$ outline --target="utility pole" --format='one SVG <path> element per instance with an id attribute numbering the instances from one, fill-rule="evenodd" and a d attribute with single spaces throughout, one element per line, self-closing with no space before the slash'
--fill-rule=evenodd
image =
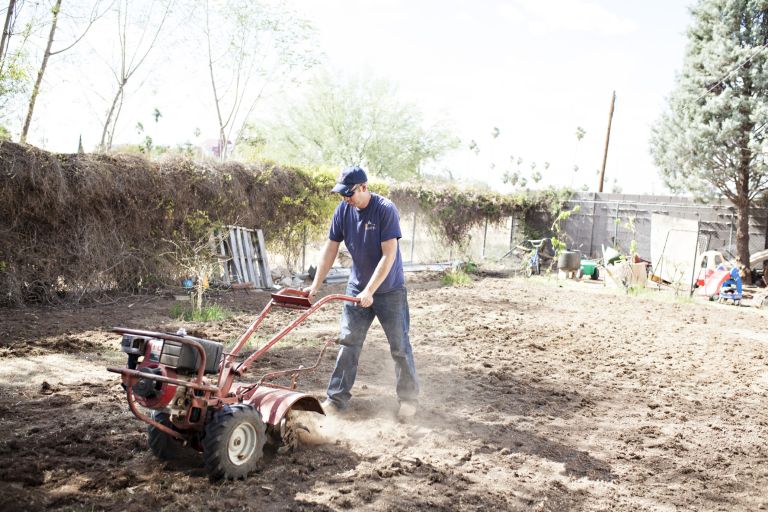
<path id="1" fill-rule="evenodd" d="M 615 91 L 613 91 L 609 115 L 607 131 L 605 143 L 604 154 L 599 180 L 598 192 L 601 193 L 603 192 L 603 187 L 605 171 L 607 159 L 610 136 L 611 127 L 614 110 L 616 95 Z"/>

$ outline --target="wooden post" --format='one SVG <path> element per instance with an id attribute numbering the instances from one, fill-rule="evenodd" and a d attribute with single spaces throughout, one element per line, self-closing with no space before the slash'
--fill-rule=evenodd
<path id="1" fill-rule="evenodd" d="M 256 287 L 263 287 L 263 284 L 255 267 L 254 268 L 254 263 L 256 256 L 254 253 L 255 250 L 252 238 L 252 231 L 243 228 L 242 233 L 242 241 L 246 263 L 245 268 L 250 276 L 248 280 L 253 282 Z"/>
<path id="2" fill-rule="evenodd" d="M 604 178 L 608 152 L 610 135 L 612 120 L 613 115 L 616 96 L 615 91 L 613 91 L 609 115 L 607 131 L 605 143 L 604 154 L 599 180 L 598 192 L 602 194 L 603 190 Z"/>
<path id="3" fill-rule="evenodd" d="M 696 244 L 694 253 L 693 268 L 690 285 L 689 292 L 689 298 L 693 295 L 695 288 L 695 284 L 697 275 L 700 269 L 697 262 L 698 258 L 699 250 L 698 243 L 699 245 L 699 239 L 701 232 L 701 223 L 700 219 L 697 219 L 697 231 Z M 697 218 L 699 215 L 697 212 Z"/>
<path id="4" fill-rule="evenodd" d="M 266 248 L 265 240 L 261 229 L 255 230 L 259 248 L 258 265 L 262 274 L 263 285 L 265 289 L 271 289 L 273 286 Z"/>
<path id="5" fill-rule="evenodd" d="M 239 256 L 239 252 L 236 232 L 236 228 L 233 226 L 229 226 L 230 232 L 229 231 L 230 247 L 233 265 L 235 270 L 235 279 L 237 283 L 241 283 L 245 282 L 243 278 L 244 275 L 241 268 Z"/>

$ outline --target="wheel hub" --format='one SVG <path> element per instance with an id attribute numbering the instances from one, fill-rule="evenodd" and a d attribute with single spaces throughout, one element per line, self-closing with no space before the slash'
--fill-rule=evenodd
<path id="1" fill-rule="evenodd" d="M 231 462 L 236 465 L 241 465 L 247 462 L 253 454 L 256 448 L 258 436 L 255 428 L 250 423 L 244 422 L 237 426 L 233 431 L 228 444 L 228 455 Z"/>

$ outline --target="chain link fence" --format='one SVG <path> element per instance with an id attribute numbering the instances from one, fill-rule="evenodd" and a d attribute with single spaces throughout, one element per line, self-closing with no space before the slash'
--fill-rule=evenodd
<path id="1" fill-rule="evenodd" d="M 612 247 L 626 254 L 635 242 L 639 256 L 650 261 L 651 231 L 651 217 L 655 214 L 698 220 L 700 226 L 699 251 L 714 250 L 735 254 L 736 234 L 736 210 L 727 200 L 708 204 L 699 204 L 689 199 L 666 196 L 642 196 L 615 194 L 579 193 L 566 203 L 566 208 L 572 210 L 578 205 L 580 209 L 562 223 L 562 238 L 569 250 L 575 250 L 588 257 L 602 257 L 602 247 Z M 519 267 L 526 256 L 520 248 L 530 233 L 539 233 L 543 236 L 552 236 L 549 218 L 533 212 L 526 217 L 521 215 L 504 218 L 500 222 L 483 224 L 471 230 L 468 245 L 461 247 L 445 243 L 428 224 L 426 214 L 402 214 L 400 248 L 404 263 L 413 265 L 473 260 L 477 262 L 494 263 L 513 269 Z M 749 222 L 750 254 L 768 248 L 768 208 L 752 207 Z M 290 265 L 278 254 L 273 258 L 277 266 L 289 267 L 296 272 L 306 272 L 310 266 L 318 263 L 325 236 L 305 242 L 300 260 Z M 348 265 L 342 253 L 339 264 Z"/>

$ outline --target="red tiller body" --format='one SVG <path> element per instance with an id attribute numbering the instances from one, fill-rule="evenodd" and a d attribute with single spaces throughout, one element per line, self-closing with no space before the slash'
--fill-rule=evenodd
<path id="1" fill-rule="evenodd" d="M 130 409 L 136 417 L 170 436 L 184 441 L 199 449 L 199 436 L 213 412 L 228 405 L 245 404 L 255 407 L 267 425 L 278 427 L 291 409 L 324 413 L 316 397 L 295 391 L 299 374 L 317 369 L 327 347 L 337 341 L 333 338 L 325 342 L 314 365 L 271 372 L 264 375 L 256 382 L 247 384 L 236 383 L 235 379 L 244 376 L 255 362 L 291 331 L 326 304 L 334 301 L 359 302 L 358 298 L 340 294 L 328 295 L 311 304 L 306 293 L 296 289 L 284 289 L 272 294 L 271 299 L 257 317 L 238 339 L 230 352 L 224 352 L 222 344 L 189 336 L 116 327 L 113 331 L 123 335 L 123 350 L 129 354 L 128 368 L 109 367 L 108 371 L 121 374 Z M 276 306 L 300 310 L 301 314 L 263 345 L 238 364 L 237 357 L 272 308 Z M 139 406 L 156 410 L 171 409 L 171 426 L 162 424 L 140 411 Z M 290 378 L 290 384 L 283 386 L 270 382 L 280 378 Z M 222 353 L 216 364 L 210 357 L 211 353 Z M 175 367 L 167 361 L 179 362 L 180 367 Z"/>

